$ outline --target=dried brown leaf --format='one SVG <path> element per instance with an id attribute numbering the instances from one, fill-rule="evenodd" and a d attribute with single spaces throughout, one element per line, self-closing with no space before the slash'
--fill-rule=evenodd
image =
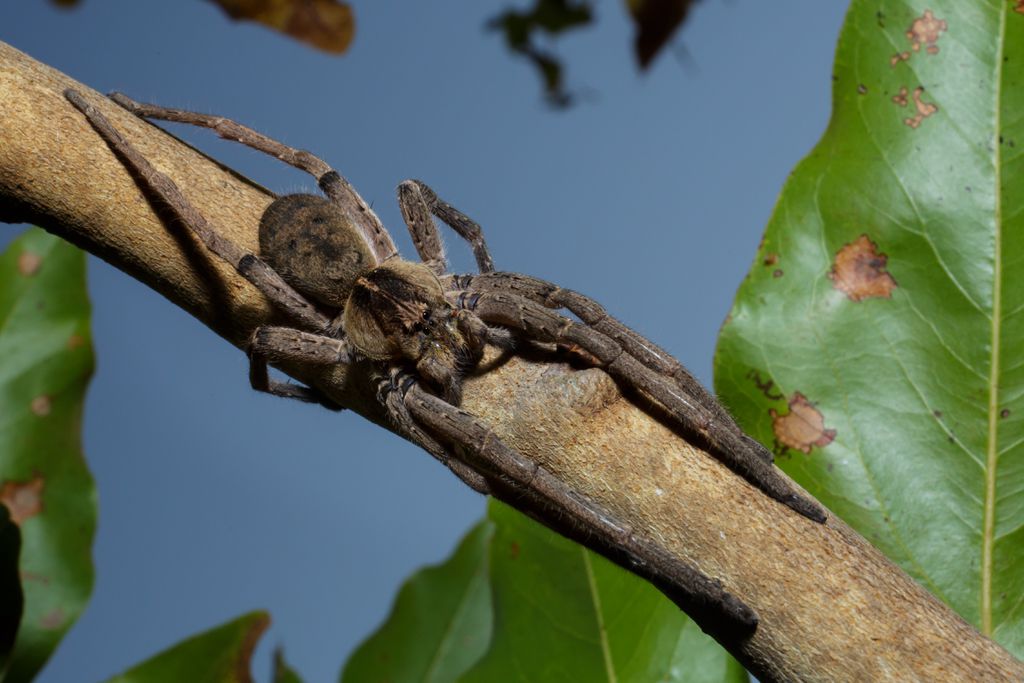
<path id="1" fill-rule="evenodd" d="M 350 6 L 338 0 L 211 0 L 218 5 L 233 19 L 255 21 L 329 53 L 340 54 L 346 51 L 354 36 L 355 26 L 354 15 Z"/>

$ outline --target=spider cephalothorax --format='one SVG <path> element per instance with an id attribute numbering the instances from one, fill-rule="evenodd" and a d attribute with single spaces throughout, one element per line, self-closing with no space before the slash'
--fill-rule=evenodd
<path id="1" fill-rule="evenodd" d="M 376 361 L 409 364 L 450 402 L 458 403 L 461 375 L 477 363 L 488 337 L 487 328 L 476 317 L 455 309 L 445 298 L 445 291 L 437 275 L 428 266 L 393 257 L 376 266 L 367 246 L 337 206 L 321 196 L 296 194 L 280 197 L 267 207 L 260 222 L 260 251 L 265 261 L 301 294 L 329 309 L 341 310 L 342 329 L 353 350 L 363 357 Z"/>
<path id="2" fill-rule="evenodd" d="M 270 154 L 315 176 L 326 197 L 293 194 L 275 199 L 260 221 L 260 259 L 218 236 L 170 179 L 159 172 L 91 105 L 74 90 L 66 95 L 121 157 L 210 249 L 232 265 L 295 322 L 293 327 L 260 327 L 252 334 L 250 375 L 254 388 L 287 397 L 330 403 L 314 389 L 276 382 L 267 377 L 267 360 L 314 364 L 343 364 L 362 356 L 379 369 L 381 401 L 397 428 L 437 457 L 472 488 L 514 503 L 545 523 L 654 582 L 680 605 L 706 615 L 705 625 L 753 629 L 757 616 L 716 582 L 629 529 L 604 510 L 504 443 L 478 417 L 458 408 L 460 377 L 478 364 L 485 344 L 505 341 L 509 331 L 528 340 L 569 349 L 645 399 L 649 408 L 661 411 L 682 432 L 765 493 L 814 521 L 823 522 L 826 514 L 817 504 L 798 493 L 772 466 L 770 453 L 740 430 L 724 408 L 669 354 L 607 314 L 599 304 L 580 294 L 522 274 L 496 272 L 479 227 L 418 180 L 399 185 L 399 205 L 422 263 L 403 260 L 377 217 L 342 176 L 312 154 L 286 146 L 227 119 L 138 103 L 118 94 L 112 99 L 139 116 L 196 124 Z M 449 275 L 434 215 L 471 243 L 480 274 Z M 567 309 L 577 320 L 558 314 L 555 309 Z"/>

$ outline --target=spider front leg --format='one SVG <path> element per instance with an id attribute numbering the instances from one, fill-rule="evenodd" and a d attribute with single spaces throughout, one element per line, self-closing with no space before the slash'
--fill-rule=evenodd
<path id="1" fill-rule="evenodd" d="M 419 180 L 406 180 L 398 186 L 398 203 L 421 260 L 440 275 L 448 269 L 441 238 L 431 216 L 436 216 L 470 244 L 480 273 L 494 272 L 494 265 L 479 225 L 464 214 L 439 198 L 433 190 Z"/>
<path id="2" fill-rule="evenodd" d="M 484 323 L 504 326 L 516 330 L 537 341 L 552 343 L 584 352 L 600 367 L 620 383 L 638 390 L 661 405 L 684 431 L 706 443 L 710 453 L 763 492 L 813 521 L 822 523 L 827 519 L 824 510 L 814 502 L 796 492 L 788 481 L 770 464 L 750 448 L 750 441 L 731 429 L 719 427 L 717 415 L 684 392 L 671 379 L 652 370 L 640 362 L 609 337 L 587 326 L 561 316 L 525 298 L 501 292 L 486 293 L 450 292 L 448 297 L 457 307 L 476 313 Z"/>
<path id="3" fill-rule="evenodd" d="M 757 614 L 747 605 L 724 589 L 721 582 L 704 574 L 690 564 L 672 556 L 658 545 L 637 534 L 595 503 L 575 492 L 544 468 L 503 443 L 486 424 L 470 413 L 455 407 L 411 382 L 406 387 L 404 402 L 414 418 L 446 441 L 464 451 L 475 469 L 489 472 L 493 495 L 526 512 L 544 524 L 650 581 L 679 606 L 697 619 L 705 630 L 735 637 L 743 637 L 753 632 L 758 622 Z"/>

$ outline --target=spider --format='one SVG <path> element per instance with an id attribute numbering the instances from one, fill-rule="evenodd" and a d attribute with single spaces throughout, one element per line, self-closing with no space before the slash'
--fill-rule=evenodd
<path id="1" fill-rule="evenodd" d="M 259 228 L 260 259 L 219 236 L 170 179 L 155 169 L 81 94 L 69 89 L 65 94 L 127 166 L 211 251 L 233 266 L 294 322 L 294 326 L 263 326 L 253 333 L 250 346 L 250 382 L 255 389 L 281 396 L 337 407 L 313 388 L 272 380 L 267 363 L 290 362 L 324 365 L 367 361 L 377 369 L 378 397 L 398 430 L 427 450 L 476 491 L 509 501 L 540 521 L 651 581 L 689 613 L 702 616 L 706 628 L 751 631 L 757 624 L 756 613 L 712 579 L 626 527 L 532 461 L 500 441 L 480 419 L 458 407 L 462 378 L 480 362 L 487 343 L 510 349 L 512 336 L 564 348 L 606 372 L 624 388 L 642 395 L 678 429 L 763 492 L 815 522 L 825 522 L 825 513 L 817 504 L 797 493 L 772 465 L 771 453 L 741 431 L 725 409 L 669 354 L 606 313 L 598 303 L 578 293 L 523 274 L 496 272 L 480 227 L 421 182 L 409 179 L 398 186 L 398 202 L 421 262 L 402 260 L 386 228 L 340 173 L 309 152 L 288 147 L 238 123 L 220 117 L 138 103 L 116 92 L 110 98 L 139 117 L 194 124 L 273 156 L 314 176 L 325 196 L 296 193 L 275 198 L 262 215 Z M 435 216 L 471 245 L 480 274 L 449 275 Z M 556 308 L 568 310 L 578 321 L 557 313 Z"/>

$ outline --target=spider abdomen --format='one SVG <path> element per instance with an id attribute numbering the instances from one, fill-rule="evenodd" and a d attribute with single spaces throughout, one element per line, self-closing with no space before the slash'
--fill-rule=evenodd
<path id="1" fill-rule="evenodd" d="M 374 260 L 366 243 L 354 227 L 350 218 L 335 204 L 323 197 L 306 194 L 292 194 L 280 197 L 270 204 L 261 217 L 259 233 L 260 253 L 263 259 L 293 287 L 302 294 L 321 304 L 333 308 L 342 308 L 357 278 L 373 268 Z"/>

